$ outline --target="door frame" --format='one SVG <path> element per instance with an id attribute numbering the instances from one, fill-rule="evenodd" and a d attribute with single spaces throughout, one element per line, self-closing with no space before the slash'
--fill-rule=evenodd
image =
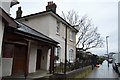
<path id="1" fill-rule="evenodd" d="M 27 68 L 28 70 L 28 66 L 26 69 L 27 61 L 27 46 L 26 45 L 14 44 L 13 43 L 14 47 L 14 51 L 13 58 L 12 71 L 12 75 L 19 75 L 18 73 L 14 73 L 13 71 L 14 65 L 15 64 L 14 61 L 15 57 L 14 59 L 16 53 L 15 52 L 16 46 L 20 46 L 23 47 L 23 45 L 26 51 L 24 53 L 25 62 L 23 63 L 26 65 L 23 66 L 24 68 L 23 74 L 20 74 L 21 75 L 25 75 L 26 71 Z"/>
<path id="2" fill-rule="evenodd" d="M 42 49 L 37 49 L 37 53 L 36 62 L 36 71 L 41 69 L 41 63 L 42 53 Z"/>

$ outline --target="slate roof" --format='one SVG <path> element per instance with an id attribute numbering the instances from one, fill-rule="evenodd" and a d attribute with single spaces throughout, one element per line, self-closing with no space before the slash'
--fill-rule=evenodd
<path id="1" fill-rule="evenodd" d="M 56 44 L 60 44 L 58 42 L 47 36 L 43 34 L 28 26 L 24 24 L 17 21 L 16 22 L 18 26 L 16 27 L 18 27 L 16 31 L 25 35 L 28 37 L 39 40 L 45 42 L 56 45 Z"/>

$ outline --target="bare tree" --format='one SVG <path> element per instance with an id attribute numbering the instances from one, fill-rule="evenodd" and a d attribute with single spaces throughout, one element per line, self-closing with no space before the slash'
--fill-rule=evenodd
<path id="1" fill-rule="evenodd" d="M 100 35 L 97 31 L 97 27 L 94 27 L 94 26 L 91 21 L 87 16 L 83 16 L 81 19 L 78 14 L 78 13 L 73 10 L 70 11 L 69 10 L 67 14 L 66 15 L 63 11 L 62 13 L 62 17 L 67 21 L 73 26 L 79 30 L 78 35 L 78 42 L 76 43 L 76 47 L 77 46 L 82 49 L 86 51 L 87 50 L 92 48 L 99 47 L 103 46 L 103 40 Z M 76 25 L 78 26 L 75 26 Z"/>

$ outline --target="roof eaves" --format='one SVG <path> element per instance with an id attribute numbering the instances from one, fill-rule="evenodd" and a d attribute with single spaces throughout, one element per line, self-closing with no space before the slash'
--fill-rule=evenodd
<path id="1" fill-rule="evenodd" d="M 28 33 L 17 30 L 16 29 L 16 33 L 27 37 L 32 38 L 32 39 L 41 41 L 45 42 L 56 45 L 59 44 L 59 43 L 55 41 L 51 41 L 44 38 L 42 38 L 38 36 L 33 35 Z"/>
<path id="2" fill-rule="evenodd" d="M 32 14 L 31 14 L 21 17 L 14 19 L 17 20 L 25 18 L 28 18 L 36 16 L 45 14 L 51 11 L 42 11 L 44 12 L 40 12 Z"/>
<path id="3" fill-rule="evenodd" d="M 73 26 L 60 16 L 58 14 L 51 11 L 51 14 L 57 18 L 58 18 L 65 24 L 73 29 L 77 32 L 79 31 L 73 27 L 75 26 Z"/>
<path id="4" fill-rule="evenodd" d="M 18 18 L 15 19 L 18 20 L 25 18 L 29 18 L 35 16 L 46 14 L 48 13 L 52 15 L 63 22 L 64 24 L 72 28 L 73 30 L 74 28 L 74 31 L 78 32 L 78 30 L 76 29 L 70 24 L 60 16 L 56 13 L 52 12 L 54 11 L 48 10 L 49 11 L 45 11 L 32 14 Z"/>

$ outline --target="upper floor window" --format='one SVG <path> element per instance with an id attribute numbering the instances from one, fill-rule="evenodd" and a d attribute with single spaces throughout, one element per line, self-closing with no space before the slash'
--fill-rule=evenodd
<path id="1" fill-rule="evenodd" d="M 69 61 L 72 62 L 73 62 L 74 58 L 74 51 L 75 50 L 71 49 L 69 51 Z"/>
<path id="2" fill-rule="evenodd" d="M 57 23 L 57 27 L 56 25 L 57 31 L 56 29 L 57 34 L 60 34 L 60 22 L 59 21 L 55 22 Z"/>
<path id="3" fill-rule="evenodd" d="M 70 31 L 69 36 L 70 36 L 70 40 L 73 41 L 74 41 L 74 32 L 72 31 Z"/>

